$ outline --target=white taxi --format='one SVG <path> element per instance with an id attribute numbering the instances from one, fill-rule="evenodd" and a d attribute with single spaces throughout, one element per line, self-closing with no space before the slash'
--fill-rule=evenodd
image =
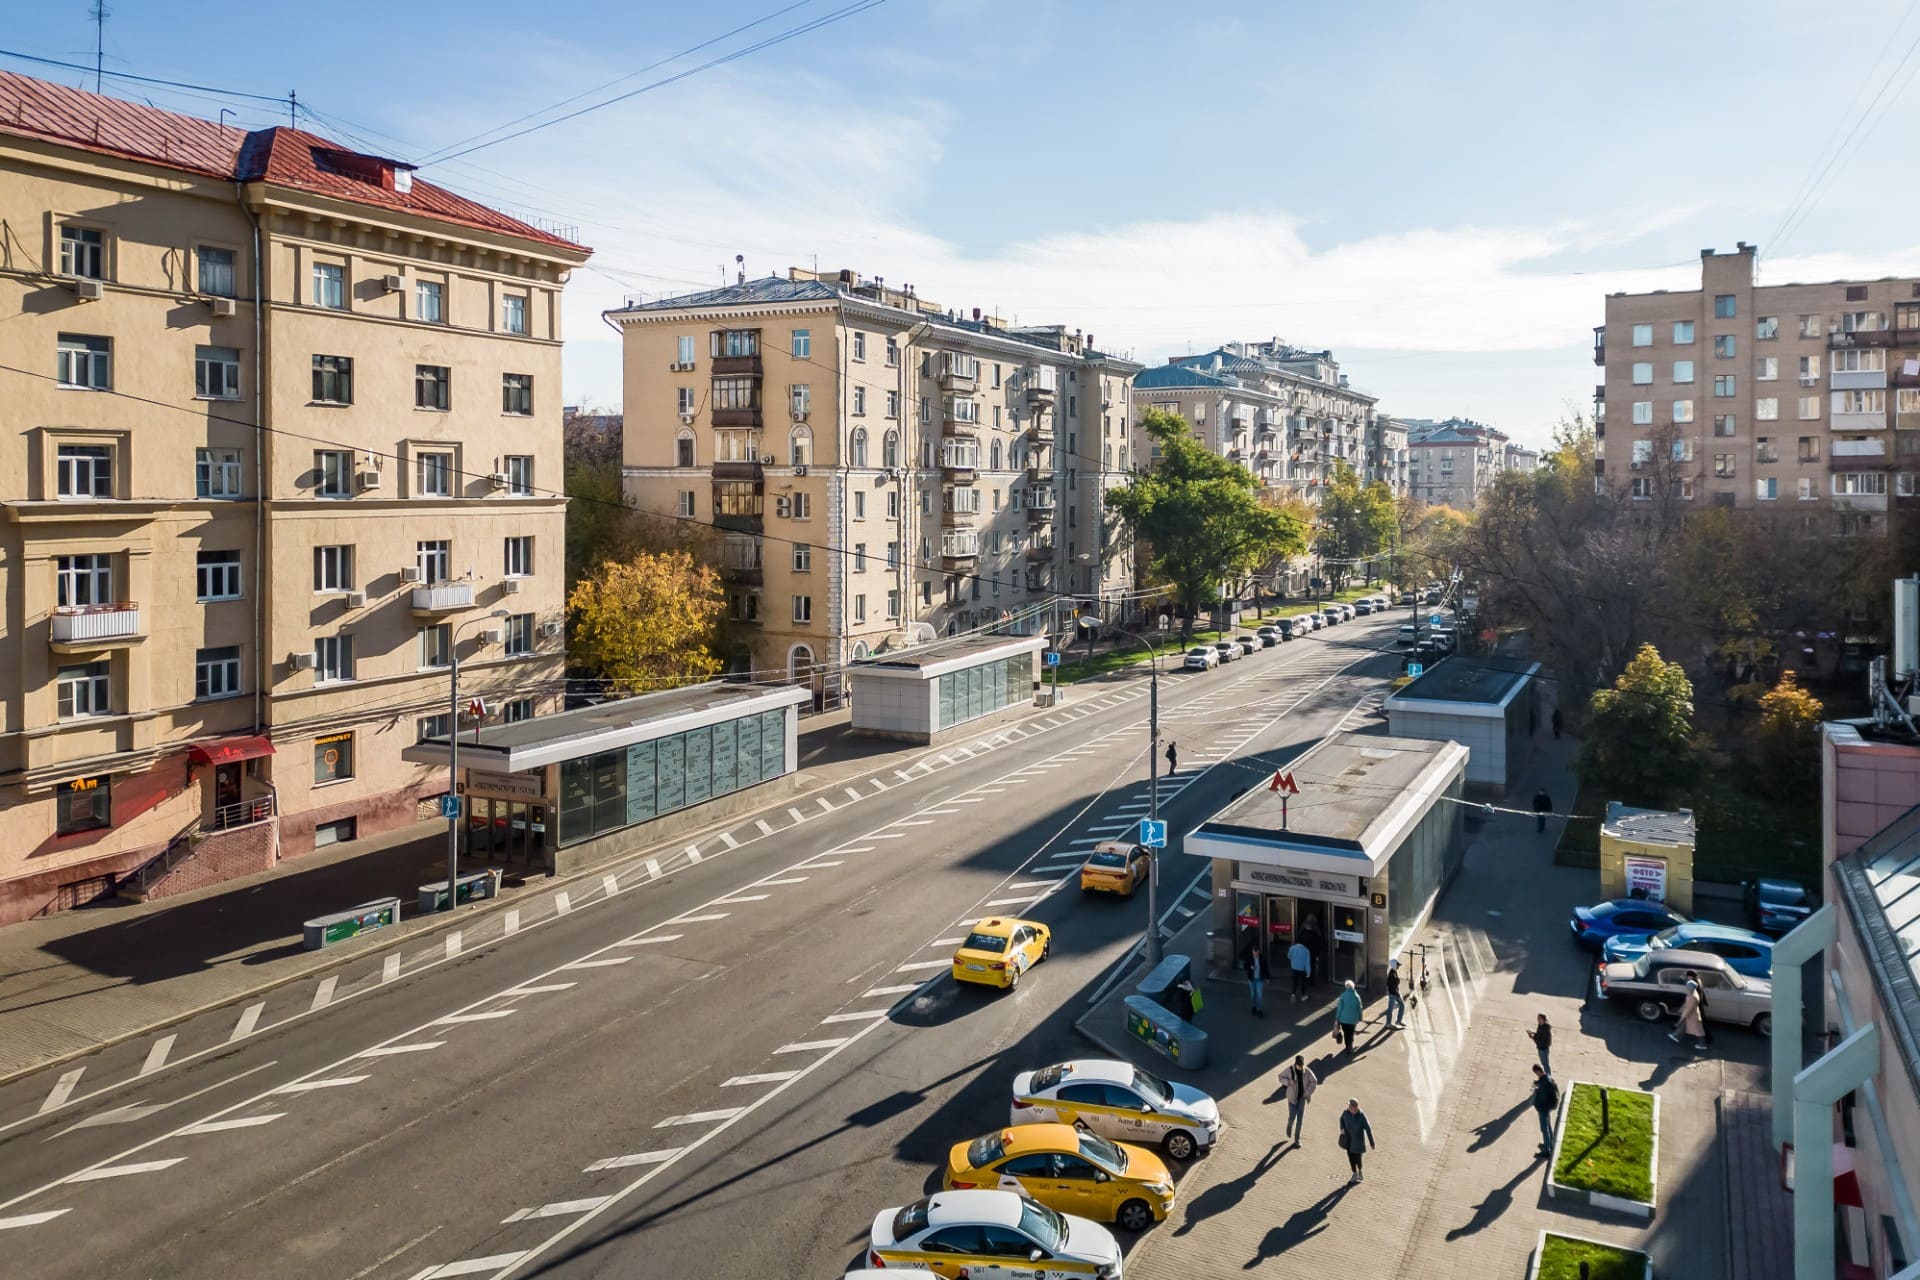
<path id="1" fill-rule="evenodd" d="M 1013 1081 L 1012 1124 L 1057 1122 L 1071 1124 L 1108 1139 L 1145 1145 L 1158 1144 L 1170 1158 L 1183 1161 L 1215 1144 L 1221 1130 L 1218 1104 L 1208 1095 L 1187 1085 L 1165 1081 L 1124 1061 L 1082 1059 L 1018 1074 Z"/>
<path id="2" fill-rule="evenodd" d="M 872 1224 L 867 1264 L 871 1268 L 925 1270 L 952 1280 L 1065 1280 L 1121 1280 L 1123 1258 L 1117 1240 L 1109 1230 L 1087 1219 L 1059 1213 L 1012 1191 L 984 1190 L 945 1191 L 878 1214 Z"/>

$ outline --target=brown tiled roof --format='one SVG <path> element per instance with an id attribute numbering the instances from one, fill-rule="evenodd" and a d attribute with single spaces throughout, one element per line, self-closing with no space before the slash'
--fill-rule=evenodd
<path id="1" fill-rule="evenodd" d="M 415 179 L 406 193 L 394 189 L 394 171 L 411 172 L 405 163 L 366 155 L 302 130 L 282 127 L 251 132 L 10 72 L 0 71 L 0 134 L 40 140 L 229 181 L 259 181 L 520 238 L 582 253 L 586 248 L 423 180 Z"/>

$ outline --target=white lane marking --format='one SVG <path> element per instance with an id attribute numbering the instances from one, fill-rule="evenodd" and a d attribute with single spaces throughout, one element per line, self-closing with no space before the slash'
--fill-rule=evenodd
<path id="1" fill-rule="evenodd" d="M 956 814 L 959 810 L 949 807 L 942 807 L 923 810 L 921 812 L 926 815 L 932 815 L 939 816 Z"/>
<path id="2" fill-rule="evenodd" d="M 512 988 L 500 994 L 499 998 L 507 998 L 560 992 L 571 989 L 578 984 L 568 981 Z"/>
<path id="3" fill-rule="evenodd" d="M 656 1123 L 656 1129 L 714 1122 L 731 1119 L 745 1109 L 736 1107 L 690 1113 L 668 1117 Z"/>
<path id="4" fill-rule="evenodd" d="M 583 1171 L 588 1173 L 661 1163 L 672 1159 L 680 1153 L 681 1147 L 625 1155 L 598 1160 L 586 1167 Z"/>
<path id="5" fill-rule="evenodd" d="M 1210 901 L 1208 894 L 1205 889 L 1196 886 L 1189 889 L 1189 896 L 1194 896 L 1199 898 L 1203 901 Z"/>
<path id="6" fill-rule="evenodd" d="M 451 1280 L 455 1277 L 493 1272 L 515 1264 L 527 1256 L 527 1251 L 516 1252 L 462 1260 L 428 1268 L 415 1274 L 410 1280 Z"/>
<path id="7" fill-rule="evenodd" d="M 984 906 L 989 909 L 1005 906 L 1024 905 L 1035 902 L 1048 895 L 1046 893 L 1025 896 L 997 899 L 986 902 Z"/>
<path id="8" fill-rule="evenodd" d="M 697 846 L 698 845 L 690 844 L 684 850 L 691 865 L 702 861 L 703 856 Z"/>
<path id="9" fill-rule="evenodd" d="M 898 820 L 892 825 L 899 826 L 914 826 L 933 825 L 935 819 L 927 818 L 922 819 L 904 819 Z"/>
<path id="10" fill-rule="evenodd" d="M 738 895 L 717 900 L 714 905 L 734 905 L 767 900 L 772 895 L 764 894 L 754 894 L 750 895 Z"/>
<path id="11" fill-rule="evenodd" d="M 772 887 L 803 883 L 809 878 L 805 876 L 794 876 L 777 878 L 764 879 L 755 883 L 754 887 Z"/>
<path id="12" fill-rule="evenodd" d="M 799 870 L 814 870 L 827 869 L 844 865 L 842 860 L 829 860 L 827 861 L 816 861 L 800 864 Z"/>
<path id="13" fill-rule="evenodd" d="M 650 880 L 656 880 L 662 876 L 661 866 L 657 858 L 649 857 L 643 863 Z"/>
<path id="14" fill-rule="evenodd" d="M 668 935 L 656 934 L 646 934 L 622 939 L 610 945 L 625 946 L 649 945 L 677 941 L 684 935 L 676 934 Z M 571 982 L 564 986 L 572 986 Z M 544 990 L 550 988 L 538 988 Z"/>
<path id="15" fill-rule="evenodd" d="M 722 832 L 719 837 L 729 850 L 735 849 L 739 847 L 740 841 L 736 840 L 730 833 Z"/>
<path id="16" fill-rule="evenodd" d="M 799 825 L 807 820 L 807 816 L 796 807 L 790 806 L 787 811 L 794 825 Z"/>
<path id="17" fill-rule="evenodd" d="M 981 803 L 986 801 L 987 797 L 983 795 L 979 796 L 970 796 L 954 797 L 952 802 L 956 804 L 964 804 Z"/>
<path id="18" fill-rule="evenodd" d="M 516 907 L 508 910 L 505 914 L 503 925 L 503 936 L 511 936 L 517 933 L 520 927 L 520 910 Z"/>
<path id="19" fill-rule="evenodd" d="M 315 992 L 308 1012 L 317 1011 L 330 1003 L 339 980 L 338 975 L 333 975 L 321 980 Z"/>
<path id="20" fill-rule="evenodd" d="M 891 772 L 903 782 L 911 782 L 913 779 L 911 774 L 902 770 L 896 769 Z"/>
<path id="21" fill-rule="evenodd" d="M 927 944 L 929 948 L 934 947 L 957 946 L 966 940 L 964 937 L 947 938 L 937 939 L 932 942 Z"/>
<path id="22" fill-rule="evenodd" d="M 902 832 L 879 832 L 870 834 L 867 838 L 879 840 L 901 839 L 905 838 L 906 833 Z"/>
<path id="23" fill-rule="evenodd" d="M 848 1037 L 790 1043 L 777 1048 L 774 1052 L 778 1054 L 812 1052 L 836 1048 L 848 1042 Z"/>
<path id="24" fill-rule="evenodd" d="M 603 894 L 608 897 L 614 896 L 619 892 L 619 888 L 616 876 L 610 873 L 602 875 L 602 882 Z"/>
<path id="25" fill-rule="evenodd" d="M 460 955 L 462 950 L 462 930 L 453 930 L 444 938 L 444 953 L 446 958 L 451 959 Z"/>
<path id="26" fill-rule="evenodd" d="M 790 1071 L 763 1073 L 733 1077 L 723 1081 L 720 1087 L 739 1087 L 781 1082 L 795 1077 L 800 1073 L 796 1071 Z"/>
<path id="27" fill-rule="evenodd" d="M 683 924 L 710 922 L 727 918 L 730 913 L 719 912 L 683 916 L 675 918 L 668 923 Z"/>
<path id="28" fill-rule="evenodd" d="M 502 1225 L 525 1220 L 564 1216 L 588 1212 L 605 1204 L 610 1197 L 601 1196 L 591 1198 L 553 1202 L 533 1208 L 521 1209 L 502 1220 Z"/>
<path id="29" fill-rule="evenodd" d="M 823 797 L 816 797 L 816 801 L 824 813 L 832 813 L 835 807 Z"/>
<path id="30" fill-rule="evenodd" d="M 770 836 L 774 834 L 774 830 L 770 824 L 764 819 L 758 819 L 755 824 L 761 831 L 763 835 Z"/>
<path id="31" fill-rule="evenodd" d="M 92 1115 L 62 1130 L 54 1136 L 62 1136 L 83 1129 L 133 1122 L 167 1108 L 171 1103 L 151 1104 L 133 1103 Z"/>
<path id="32" fill-rule="evenodd" d="M 872 851 L 873 846 L 868 845 L 862 846 L 843 846 L 830 851 L 831 853 L 844 854 L 850 854 L 868 852 Z"/>
<path id="33" fill-rule="evenodd" d="M 516 1011 L 512 1009 L 497 1009 L 471 1013 L 451 1014 L 435 1020 L 435 1025 L 460 1025 L 465 1023 L 499 1019 L 510 1016 Z"/>
<path id="34" fill-rule="evenodd" d="M 154 1043 L 138 1073 L 141 1076 L 148 1075 L 164 1066 L 171 1049 L 177 1038 L 177 1034 L 169 1034 Z"/>
<path id="35" fill-rule="evenodd" d="M 918 990 L 922 983 L 909 983 L 902 985 L 893 985 L 874 988 L 867 991 L 862 998 L 875 998 L 901 994 Z"/>
<path id="36" fill-rule="evenodd" d="M 952 962 L 949 958 L 940 960 L 911 962 L 897 966 L 896 972 L 904 972 L 925 971 L 940 968 L 950 967 Z M 955 943 L 964 941 L 964 939 L 957 939 Z"/>
<path id="37" fill-rule="evenodd" d="M 1008 789 L 1006 786 L 988 787 L 983 786 L 974 789 L 975 793 L 981 795 L 989 795 L 1002 793 Z"/>
<path id="38" fill-rule="evenodd" d="M 1190 919 L 1197 913 L 1192 909 L 1182 906 L 1177 906 L 1175 909 L 1176 913 L 1184 919 Z"/>
<path id="39" fill-rule="evenodd" d="M 858 801 L 863 798 L 862 794 L 854 788 L 850 786 L 844 788 L 844 792 L 851 801 Z"/>
<path id="40" fill-rule="evenodd" d="M 205 1121 L 192 1125 L 181 1131 L 183 1136 L 215 1133 L 264 1125 L 283 1117 L 284 1113 L 271 1113 L 225 1120 Z"/>
<path id="41" fill-rule="evenodd" d="M 570 897 L 566 891 L 557 891 L 554 895 L 555 910 L 557 914 L 567 914 L 571 909 Z"/>
<path id="42" fill-rule="evenodd" d="M 376 1046 L 362 1051 L 355 1056 L 361 1058 L 381 1057 L 407 1053 L 429 1051 L 443 1046 L 444 1040 L 427 1041 Z"/>
<path id="43" fill-rule="evenodd" d="M 69 1176 L 64 1181 L 71 1183 L 95 1181 L 167 1169 L 184 1161 L 185 1157 L 175 1157 L 122 1165 L 111 1165 L 89 1169 Z"/>
<path id="44" fill-rule="evenodd" d="M 823 1025 L 876 1020 L 886 1017 L 886 1010 L 876 1010 L 851 1013 L 834 1014 L 820 1020 Z"/>
<path id="45" fill-rule="evenodd" d="M 265 1001 L 257 1001 L 243 1010 L 228 1038 L 230 1043 L 244 1038 L 252 1034 L 265 1007 Z M 388 956 L 389 961 L 398 962 L 398 955 Z M 394 966 L 397 972 L 397 963 Z"/>
<path id="46" fill-rule="evenodd" d="M 615 966 L 631 962 L 632 956 L 610 956 L 578 960 L 562 966 L 565 970 L 577 970 Z"/>
<path id="47" fill-rule="evenodd" d="M 54 1219 L 68 1212 L 66 1208 L 37 1213 L 4 1218 L 0 1218 L 0 1230 L 5 1230 L 38 1225 Z"/>
<path id="48" fill-rule="evenodd" d="M 883 792 L 888 789 L 887 784 L 878 778 L 872 778 L 870 783 L 876 791 Z"/>

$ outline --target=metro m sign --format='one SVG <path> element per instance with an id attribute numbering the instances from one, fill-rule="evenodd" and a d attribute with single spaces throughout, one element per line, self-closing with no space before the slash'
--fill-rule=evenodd
<path id="1" fill-rule="evenodd" d="M 1276 770 L 1270 786 L 1270 791 L 1291 794 L 1300 794 L 1292 773 Z"/>

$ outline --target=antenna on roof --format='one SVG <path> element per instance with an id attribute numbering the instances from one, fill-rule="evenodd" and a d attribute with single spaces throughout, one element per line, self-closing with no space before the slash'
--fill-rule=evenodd
<path id="1" fill-rule="evenodd" d="M 289 95 L 289 121 L 290 127 L 297 128 L 297 92 L 290 90 Z"/>
<path id="2" fill-rule="evenodd" d="M 736 254 L 735 260 L 738 269 L 737 274 L 737 284 L 744 285 L 746 278 L 744 268 L 744 255 Z"/>
<path id="3" fill-rule="evenodd" d="M 104 23 L 112 15 L 103 0 L 93 0 L 89 13 L 96 25 L 96 78 L 95 93 L 102 93 Z"/>

